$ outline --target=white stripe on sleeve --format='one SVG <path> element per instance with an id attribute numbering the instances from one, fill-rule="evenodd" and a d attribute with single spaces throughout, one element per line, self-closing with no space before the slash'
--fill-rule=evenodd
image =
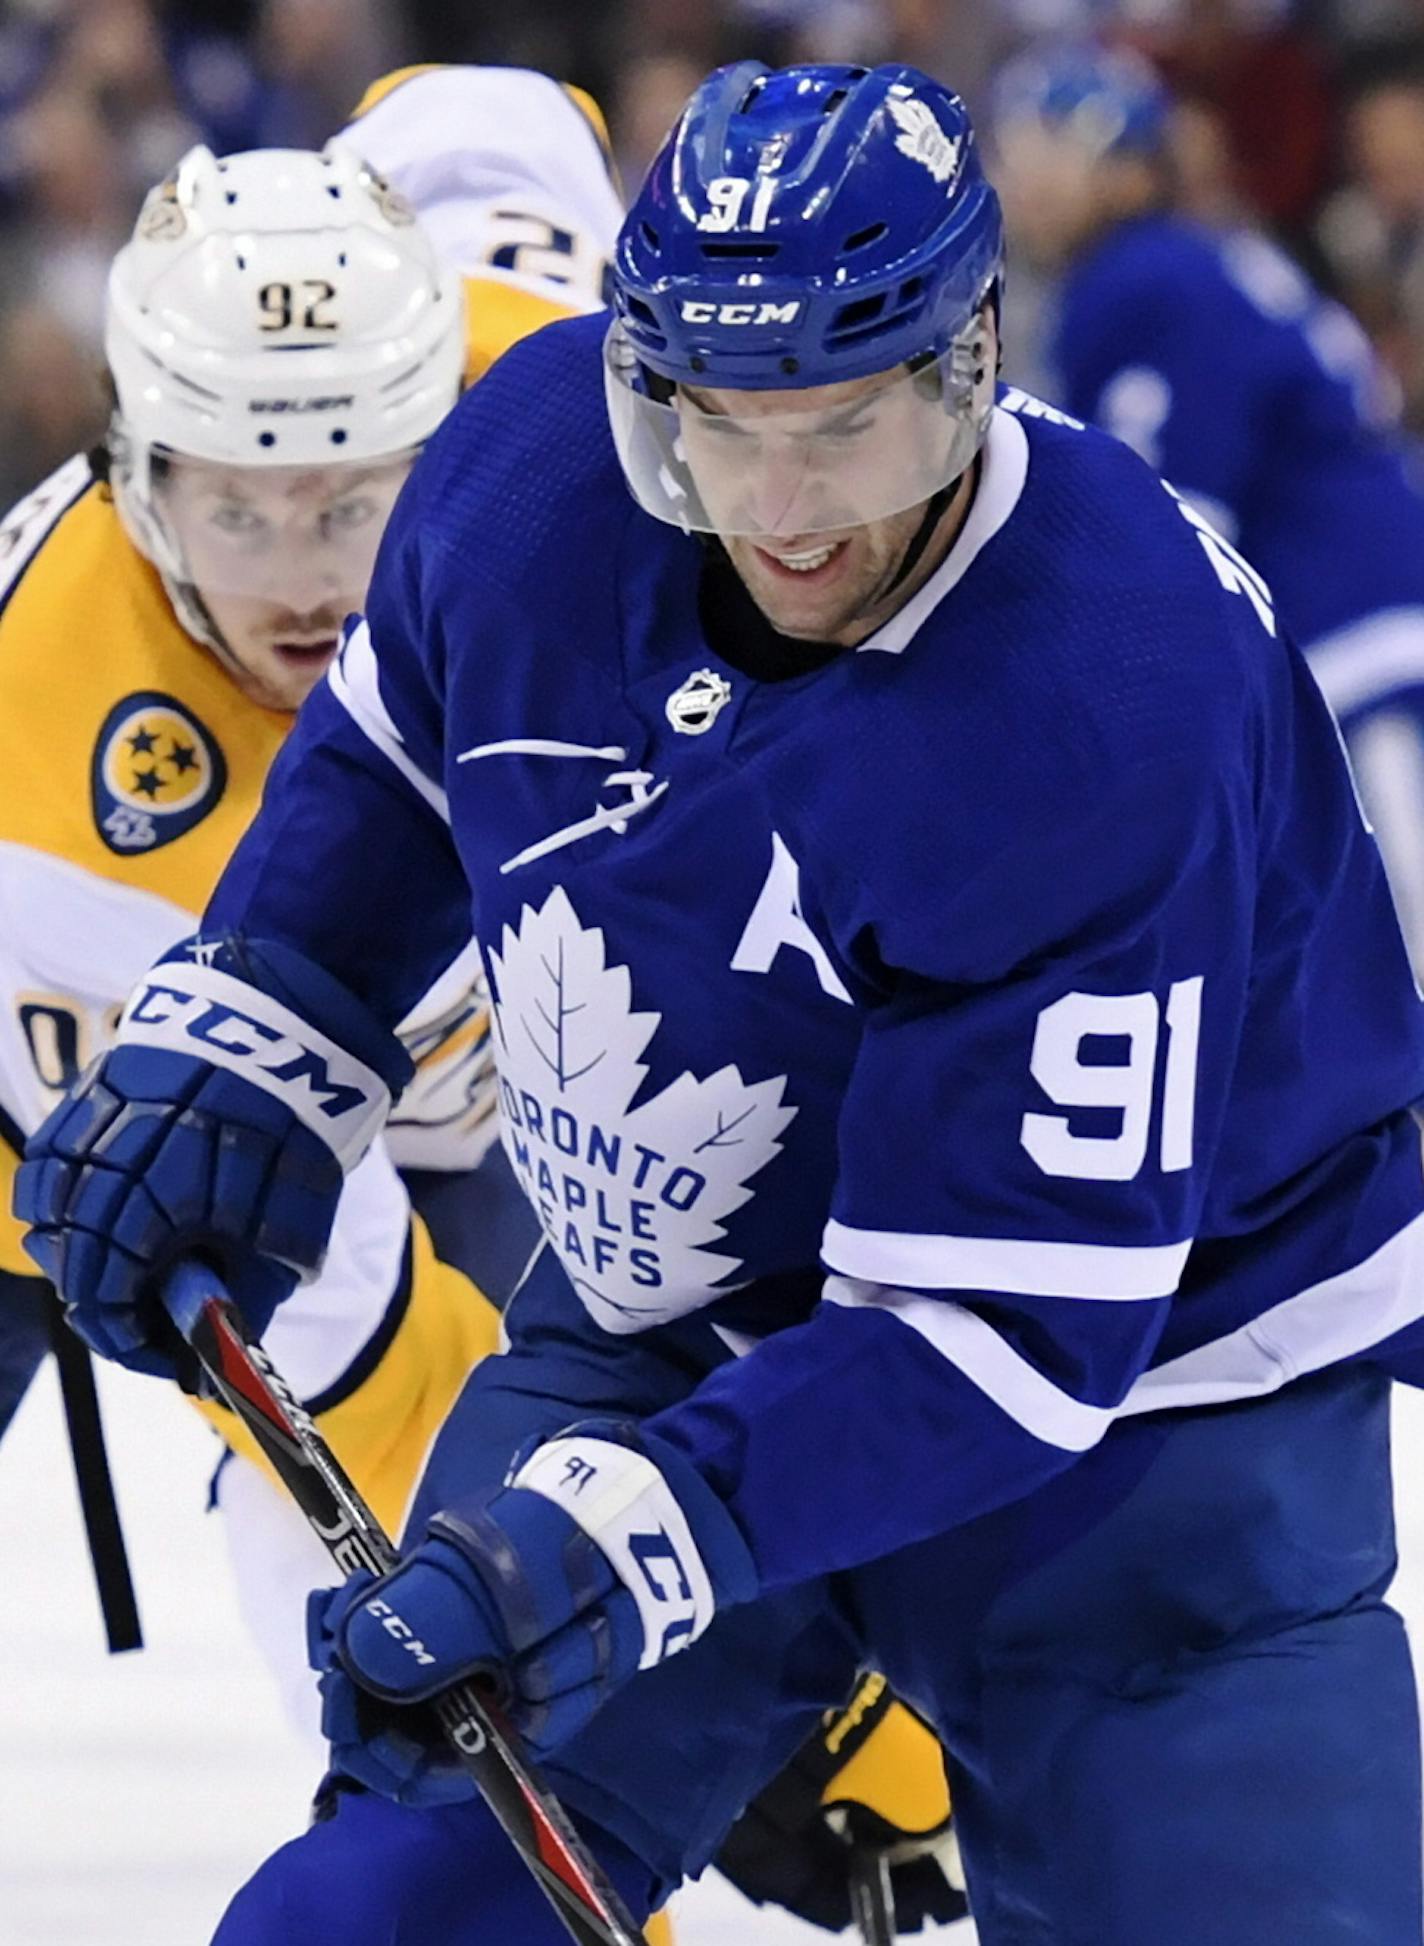
<path id="1" fill-rule="evenodd" d="M 1309 666 L 1333 711 L 1342 718 L 1394 691 L 1424 681 L 1424 608 L 1402 608 L 1383 611 L 1308 644 L 1306 652 Z"/>
<path id="2" fill-rule="evenodd" d="M 1148 1302 L 1175 1293 L 1191 1247 L 1191 1240 L 1156 1246 L 1127 1246 L 913 1233 L 859 1229 L 833 1220 L 825 1227 L 821 1257 L 832 1271 L 869 1282 L 941 1290 L 979 1290 L 1010 1295 Z"/>
<path id="3" fill-rule="evenodd" d="M 976 1314 L 955 1303 L 852 1278 L 830 1277 L 823 1292 L 825 1300 L 845 1307 L 885 1310 L 916 1331 L 1028 1432 L 1048 1443 L 1081 1453 L 1095 1444 L 1115 1418 L 1169 1410 L 1200 1408 L 1269 1395 L 1298 1378 L 1372 1349 L 1424 1316 L 1424 1216 L 1420 1214 L 1362 1262 L 1284 1300 L 1241 1327 L 1141 1374 L 1116 1408 L 1087 1405 L 1056 1387 Z"/>
<path id="4" fill-rule="evenodd" d="M 413 762 L 380 694 L 377 662 L 367 622 L 363 618 L 352 631 L 336 661 L 329 668 L 326 679 L 333 695 L 368 739 L 373 743 L 448 826 L 450 819 L 448 795 Z"/>
<path id="5" fill-rule="evenodd" d="M 1368 1350 L 1424 1316 L 1424 1215 L 1420 1215 L 1362 1262 L 1282 1301 L 1240 1328 L 1149 1370 L 1136 1381 L 1119 1411 L 1129 1414 L 1211 1405 L 1269 1394 L 1299 1377 Z"/>
<path id="6" fill-rule="evenodd" d="M 951 1300 L 937 1299 L 854 1279 L 832 1277 L 825 1286 L 823 1300 L 846 1308 L 884 1310 L 921 1336 L 1013 1420 L 1036 1439 L 1060 1449 L 1080 1453 L 1096 1445 L 1116 1417 L 1116 1408 L 1084 1404 L 1052 1383 L 979 1316 Z"/>

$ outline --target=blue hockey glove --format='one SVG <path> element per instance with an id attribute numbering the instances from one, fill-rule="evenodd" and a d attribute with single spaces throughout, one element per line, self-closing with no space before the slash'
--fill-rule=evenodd
<path id="1" fill-rule="evenodd" d="M 24 1247 L 60 1292 L 71 1324 L 95 1352 L 142 1371 L 173 1375 L 176 1340 L 157 1299 L 157 1281 L 178 1256 L 202 1255 L 220 1271 L 252 1332 L 260 1336 L 279 1302 L 320 1267 L 344 1176 L 368 1147 L 411 1069 L 400 1044 L 324 971 L 285 947 L 237 939 L 184 943 L 146 974 L 127 1003 L 114 1047 L 86 1072 L 31 1139 L 15 1183 L 15 1214 L 30 1227 Z"/>
<path id="2" fill-rule="evenodd" d="M 309 1645 L 323 1695 L 323 1725 L 338 1769 L 401 1803 L 436 1806 L 472 1794 L 472 1785 L 442 1744 L 430 1714 L 410 1709 L 464 1676 L 497 1676 L 510 1721 L 537 1756 L 564 1744 L 623 1682 L 693 1643 L 722 1606 L 751 1599 L 758 1587 L 751 1557 L 733 1520 L 699 1474 L 674 1449 L 627 1424 L 590 1420 L 540 1444 L 480 1506 L 435 1514 L 423 1539 L 397 1568 L 374 1582 L 364 1574 L 309 1599 Z"/>

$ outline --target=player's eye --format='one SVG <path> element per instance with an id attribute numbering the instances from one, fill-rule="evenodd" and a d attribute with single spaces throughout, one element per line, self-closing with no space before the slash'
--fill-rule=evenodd
<path id="1" fill-rule="evenodd" d="M 380 511 L 375 500 L 369 497 L 352 497 L 338 502 L 323 511 L 321 518 L 321 530 L 324 538 L 336 538 L 357 531 L 379 517 Z"/>
<path id="2" fill-rule="evenodd" d="M 833 422 L 824 429 L 824 436 L 839 442 L 850 442 L 856 440 L 871 429 L 875 422 L 873 415 L 861 414 L 851 418 Z"/>
<path id="3" fill-rule="evenodd" d="M 256 539 L 266 532 L 268 524 L 265 518 L 250 508 L 237 503 L 223 503 L 215 508 L 210 516 L 210 524 L 223 534 L 233 538 Z"/>

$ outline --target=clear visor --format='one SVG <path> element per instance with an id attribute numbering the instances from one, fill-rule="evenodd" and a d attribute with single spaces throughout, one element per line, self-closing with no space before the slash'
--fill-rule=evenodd
<path id="1" fill-rule="evenodd" d="M 647 395 L 644 368 L 617 322 L 604 342 L 606 391 L 614 439 L 632 491 L 647 513 L 688 531 L 786 538 L 858 528 L 922 504 L 960 476 L 976 455 L 993 402 L 995 378 L 988 331 L 976 315 L 938 360 L 862 379 L 795 392 L 678 388 L 666 403 Z"/>
<path id="2" fill-rule="evenodd" d="M 373 461 L 265 468 L 231 465 L 151 451 L 143 479 L 129 465 L 116 468 L 117 501 L 132 539 L 161 569 L 192 585 L 208 605 L 240 599 L 338 629 L 346 614 L 362 607 L 383 530 L 419 449 L 412 449 Z"/>

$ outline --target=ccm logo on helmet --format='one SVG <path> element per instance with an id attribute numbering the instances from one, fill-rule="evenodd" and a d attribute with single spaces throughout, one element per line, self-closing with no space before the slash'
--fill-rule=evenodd
<path id="1" fill-rule="evenodd" d="M 257 399 L 248 401 L 248 412 L 255 414 L 272 414 L 322 412 L 353 407 L 355 397 L 349 395 L 323 395 L 304 399 L 292 398 Z"/>
<path id="2" fill-rule="evenodd" d="M 777 323 L 788 324 L 794 322 L 801 308 L 801 300 L 792 300 L 782 303 L 766 300 L 758 302 L 721 302 L 683 300 L 680 314 L 683 321 L 696 324 L 715 323 L 734 326 L 761 325 Z"/>

